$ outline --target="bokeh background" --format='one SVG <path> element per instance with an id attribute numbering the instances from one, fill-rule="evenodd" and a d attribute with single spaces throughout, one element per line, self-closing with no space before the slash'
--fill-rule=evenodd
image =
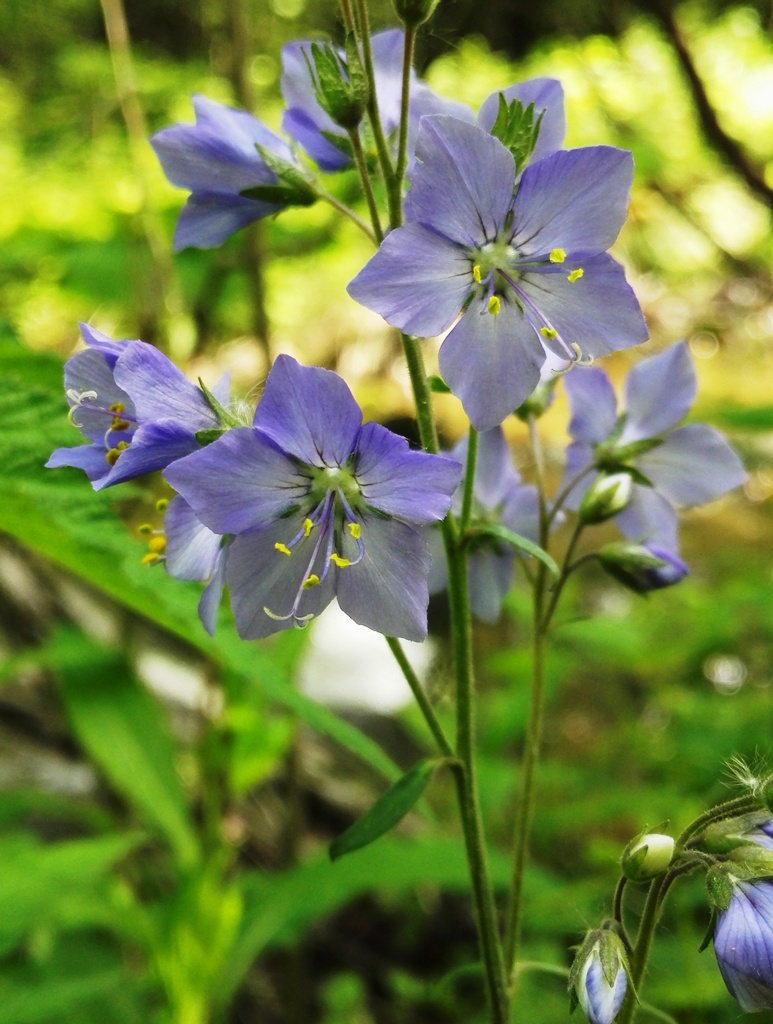
<path id="1" fill-rule="evenodd" d="M 325 207 L 292 211 L 241 234 L 216 251 L 171 253 L 171 235 L 184 195 L 166 183 L 146 141 L 150 132 L 192 117 L 192 92 L 251 109 L 276 130 L 281 117 L 279 48 L 290 39 L 340 35 L 333 0 L 127 0 L 5 0 L 0 10 L 0 1024 L 216 1024 L 423 1024 L 483 1021 L 465 869 L 448 780 L 440 777 L 397 833 L 333 866 L 325 846 L 429 747 L 421 722 L 390 672 L 381 640 L 332 622 L 260 645 L 239 642 L 225 613 L 212 641 L 195 618 L 198 590 L 143 566 L 138 523 L 158 525 L 164 482 L 154 478 L 95 495 L 77 471 L 41 469 L 52 447 L 76 442 L 62 395 L 61 362 L 78 347 L 78 319 L 117 337 L 143 337 L 210 382 L 229 368 L 238 394 L 254 402 L 273 356 L 283 351 L 343 372 L 370 418 L 403 424 L 411 409 L 398 344 L 382 322 L 349 300 L 343 287 L 369 256 L 367 242 Z M 770 4 L 442 0 L 419 48 L 418 65 L 438 92 L 476 105 L 493 90 L 534 75 L 559 77 L 566 93 L 570 145 L 609 143 L 633 149 L 637 166 L 629 220 L 615 248 L 648 315 L 652 342 L 604 364 L 617 380 L 641 357 L 685 337 L 701 381 L 695 417 L 727 429 L 751 472 L 744 491 L 684 518 L 681 541 L 693 574 L 675 589 L 640 600 L 590 568 L 568 587 L 549 663 L 550 702 L 525 922 L 525 957 L 565 968 L 572 943 L 609 911 L 621 847 L 644 826 L 680 829 L 707 805 L 732 794 L 734 757 L 758 775 L 772 770 L 773 308 L 771 218 L 773 191 L 773 52 Z M 503 887 L 527 697 L 529 600 L 522 584 L 509 599 L 499 625 L 478 629 L 481 783 L 495 878 Z M 644 997 L 684 1024 L 727 1024 L 743 1016 L 724 990 L 711 951 L 697 952 L 709 918 L 700 876 L 676 886 L 655 951 Z M 532 1024 L 566 1019 L 565 979 L 528 972 L 515 1007 Z M 419 657 L 441 717 L 452 719 L 444 665 L 445 613 L 442 598 L 431 609 L 432 638 Z M 559 398 L 543 424 L 551 473 L 559 476 L 568 411 Z M 438 413 L 449 445 L 465 427 L 455 399 L 442 396 Z M 516 462 L 529 475 L 525 436 L 510 429 Z M 375 29 L 392 24 L 389 4 L 370 4 Z M 330 187 L 356 202 L 356 182 L 342 174 Z"/>

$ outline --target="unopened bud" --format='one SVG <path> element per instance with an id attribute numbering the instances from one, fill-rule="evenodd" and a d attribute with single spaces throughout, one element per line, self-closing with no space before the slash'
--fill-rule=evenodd
<path id="1" fill-rule="evenodd" d="M 629 969 L 625 947 L 616 929 L 616 924 L 611 921 L 588 933 L 574 961 L 569 975 L 570 997 L 570 1011 L 580 1004 L 588 1020 L 594 1024 L 612 1024 L 618 1014 L 627 990 Z"/>
<path id="2" fill-rule="evenodd" d="M 668 835 L 657 833 L 646 833 L 631 842 L 624 852 L 621 860 L 623 873 L 632 881 L 639 881 L 648 879 L 664 873 L 670 865 L 673 855 L 675 843 L 674 839 Z"/>
<path id="3" fill-rule="evenodd" d="M 611 475 L 601 475 L 594 480 L 582 499 L 578 512 L 582 522 L 587 525 L 594 525 L 605 521 L 621 512 L 628 504 L 631 498 L 633 484 L 629 473 L 616 473 Z"/>
<path id="4" fill-rule="evenodd" d="M 428 20 L 438 5 L 439 0 L 393 0 L 394 8 L 398 17 L 406 27 L 415 28 Z"/>
<path id="5" fill-rule="evenodd" d="M 597 552 L 603 568 L 625 586 L 639 594 L 673 585 L 681 581 L 689 571 L 687 565 L 675 554 L 656 544 L 643 545 L 630 542 L 614 542 L 603 547 Z"/>

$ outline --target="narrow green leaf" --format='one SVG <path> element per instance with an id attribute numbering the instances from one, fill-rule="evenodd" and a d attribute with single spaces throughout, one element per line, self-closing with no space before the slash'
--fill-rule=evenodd
<path id="1" fill-rule="evenodd" d="M 375 803 L 372 807 L 349 828 L 334 840 L 330 847 L 330 858 L 335 860 L 344 855 L 369 845 L 389 830 L 403 818 L 419 799 L 430 780 L 436 766 L 442 762 L 435 759 L 428 759 L 420 762 L 393 784 Z"/>
<path id="2" fill-rule="evenodd" d="M 560 571 L 554 559 L 538 545 L 529 539 L 500 525 L 492 524 L 473 528 L 468 531 L 468 537 L 490 536 L 500 540 L 540 560 L 554 576 L 558 577 Z"/>
<path id="3" fill-rule="evenodd" d="M 25 987 L 3 986 L 3 996 L 0 1002 L 0 1024 L 49 1024 L 53 1020 L 68 1019 L 73 1022 L 84 1019 L 77 1015 L 84 1003 L 99 999 L 103 1004 L 108 995 L 119 991 L 127 985 L 126 972 L 117 967 L 68 978 L 54 978 Z"/>

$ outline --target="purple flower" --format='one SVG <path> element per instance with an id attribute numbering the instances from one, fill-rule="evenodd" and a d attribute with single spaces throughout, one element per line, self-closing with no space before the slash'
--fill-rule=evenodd
<path id="1" fill-rule="evenodd" d="M 656 543 L 640 544 L 628 542 L 618 542 L 605 545 L 599 550 L 598 556 L 604 568 L 621 583 L 637 593 L 643 594 L 653 590 L 661 589 L 677 584 L 689 573 L 689 567 L 676 553 Z"/>
<path id="2" fill-rule="evenodd" d="M 91 444 L 55 450 L 45 465 L 50 468 L 69 466 L 84 469 L 95 491 L 161 468 L 200 447 L 195 436 L 199 431 L 217 429 L 222 425 L 201 390 L 194 385 L 156 348 L 141 341 L 116 341 L 83 323 L 79 326 L 87 349 L 76 354 L 65 363 L 64 379 L 71 420 Z M 224 377 L 213 390 L 214 396 L 225 404 L 228 400 L 228 380 Z"/>
<path id="3" fill-rule="evenodd" d="M 308 622 L 336 596 L 342 609 L 357 622 L 386 634 L 417 640 L 426 636 L 428 545 L 419 528 L 442 518 L 448 512 L 461 469 L 454 459 L 410 450 L 405 440 L 373 422 L 363 425 L 361 412 L 344 381 L 329 370 L 302 367 L 289 356 L 280 355 L 272 367 L 251 428 L 233 428 L 213 443 L 168 467 L 165 477 L 192 507 L 197 518 L 217 535 L 235 535 L 229 548 L 225 572 L 238 629 L 243 638 L 265 637 L 275 631 Z"/>
<path id="4" fill-rule="evenodd" d="M 346 131 L 332 120 L 319 103 L 306 59 L 313 65 L 310 41 L 294 41 L 282 49 L 282 93 L 287 108 L 282 121 L 283 130 L 297 142 L 323 171 L 332 172 L 342 170 L 353 163 Z M 371 41 L 378 108 L 382 128 L 387 139 L 394 136 L 400 121 L 404 35 L 400 28 L 374 34 Z M 473 114 L 465 105 L 436 96 L 411 70 L 409 109 L 408 150 L 410 160 L 419 120 L 423 115 L 443 113 L 471 119 Z"/>
<path id="5" fill-rule="evenodd" d="M 660 558 L 666 552 L 672 568 L 662 576 L 668 583 L 686 567 L 676 556 L 678 520 L 676 506 L 690 507 L 712 501 L 743 482 L 746 476 L 741 462 L 719 431 L 702 423 L 679 427 L 696 395 L 696 378 L 686 345 L 682 342 L 636 365 L 629 373 L 625 387 L 625 413 L 618 414 L 615 393 L 607 376 L 599 369 L 574 370 L 564 378 L 572 412 L 569 431 L 574 440 L 568 449 L 565 480 L 568 484 L 586 470 L 592 473 L 594 465 L 609 472 L 625 471 L 628 466 L 635 472 L 630 502 L 614 519 L 625 537 L 646 543 Z M 566 506 L 576 509 L 593 476 L 583 478 L 569 495 Z M 653 485 L 647 487 L 642 477 Z"/>
<path id="6" fill-rule="evenodd" d="M 435 336 L 455 324 L 440 349 L 440 372 L 462 402 L 473 426 L 482 431 L 495 427 L 530 395 L 539 381 L 545 347 L 575 360 L 579 354 L 597 356 L 643 341 L 647 334 L 641 311 L 619 265 L 607 253 L 625 218 L 633 166 L 631 153 L 605 146 L 556 152 L 525 168 L 514 196 L 517 169 L 512 155 L 500 141 L 476 126 L 445 115 L 422 118 L 417 144 L 417 162 L 406 201 L 408 223 L 388 234 L 377 253 L 348 286 L 351 296 L 409 335 Z"/>
<path id="7" fill-rule="evenodd" d="M 742 880 L 735 878 L 728 908 L 719 910 L 713 939 L 715 953 L 720 971 L 730 993 L 747 1013 L 773 1007 L 773 881 L 764 879 Z"/>
<path id="8" fill-rule="evenodd" d="M 293 196 L 292 189 L 277 176 L 276 169 L 284 164 L 288 173 L 298 176 L 301 171 L 288 145 L 247 112 L 228 107 L 198 94 L 192 98 L 197 123 L 174 125 L 155 134 L 150 141 L 171 183 L 192 192 L 178 219 L 174 237 L 175 251 L 190 246 L 209 248 L 217 246 L 233 233 L 253 221 L 278 212 L 294 201 L 305 204 L 312 200 L 310 195 Z M 242 194 L 249 190 L 259 194 L 261 198 Z M 268 153 L 276 158 L 267 162 Z"/>
<path id="9" fill-rule="evenodd" d="M 579 953 L 571 974 L 575 995 L 590 1024 L 611 1024 L 617 1016 L 626 994 L 628 983 L 623 944 L 616 933 L 609 929 L 599 929 L 589 935 Z"/>
<path id="10" fill-rule="evenodd" d="M 210 636 L 214 634 L 216 618 L 225 582 L 225 568 L 229 540 L 211 531 L 199 521 L 192 509 L 180 496 L 175 496 L 169 504 L 164 517 L 164 528 L 166 537 L 165 560 L 167 572 L 175 578 L 182 580 L 208 581 L 199 603 L 199 617 Z"/>
<path id="11" fill-rule="evenodd" d="M 472 527 L 489 525 L 502 526 L 537 543 L 539 535 L 537 490 L 534 486 L 522 486 L 520 476 L 513 465 L 510 450 L 500 427 L 480 434 L 478 442 L 471 523 Z M 502 601 L 512 585 L 514 566 L 513 548 L 490 535 L 483 534 L 470 542 L 468 568 L 470 606 L 475 616 L 485 622 L 494 622 L 498 617 Z M 430 575 L 430 594 L 442 591 L 447 585 L 446 564 L 440 537 L 435 530 L 431 540 L 432 564 Z M 451 452 L 462 465 L 466 462 L 468 442 L 466 437 Z M 455 492 L 452 507 L 457 515 L 462 509 L 462 484 Z"/>

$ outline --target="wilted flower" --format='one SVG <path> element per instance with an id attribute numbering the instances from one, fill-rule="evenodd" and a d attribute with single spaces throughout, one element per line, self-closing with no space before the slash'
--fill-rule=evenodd
<path id="1" fill-rule="evenodd" d="M 773 1007 L 773 882 L 769 879 L 754 879 L 744 880 L 729 875 L 733 891 L 725 909 L 719 908 L 713 940 L 715 953 L 720 971 L 730 993 L 745 1012 L 753 1012 Z"/>
<path id="2" fill-rule="evenodd" d="M 601 355 L 645 340 L 647 333 L 641 311 L 621 267 L 604 251 L 613 243 L 625 218 L 633 166 L 631 153 L 605 146 L 557 152 L 526 167 L 515 195 L 516 167 L 512 154 L 499 140 L 478 127 L 445 115 L 422 118 L 417 144 L 417 161 L 406 201 L 407 223 L 388 234 L 375 256 L 348 286 L 351 296 L 406 333 L 433 337 L 455 324 L 440 349 L 440 372 L 463 404 L 473 426 L 482 431 L 498 425 L 526 399 L 539 382 L 545 347 L 562 356 Z"/>
<path id="3" fill-rule="evenodd" d="M 579 1002 L 590 1024 L 612 1024 L 620 1009 L 627 991 L 628 982 L 626 953 L 621 939 L 613 928 L 603 927 L 589 933 L 576 957 L 570 973 L 570 984 L 572 992 L 571 1002 L 575 1005 Z"/>
<path id="4" fill-rule="evenodd" d="M 746 474 L 737 455 L 718 431 L 702 423 L 679 427 L 696 395 L 696 379 L 686 345 L 682 342 L 632 367 L 625 384 L 625 413 L 618 414 L 615 393 L 607 376 L 599 369 L 581 369 L 564 377 L 572 412 L 569 431 L 574 440 L 567 450 L 565 482 L 580 479 L 567 499 L 567 507 L 578 508 L 589 484 L 580 474 L 594 472 L 631 472 L 633 484 L 630 501 L 614 518 L 623 535 L 676 556 L 678 516 L 675 506 L 690 507 L 712 501 L 743 482 Z M 673 565 L 675 575 L 679 575 L 681 559 Z"/>
<path id="5" fill-rule="evenodd" d="M 428 543 L 419 528 L 444 517 L 460 477 L 460 465 L 453 459 L 410 450 L 405 439 L 374 423 L 362 424 L 362 414 L 344 381 L 332 371 L 301 366 L 289 356 L 280 355 L 272 367 L 251 428 L 233 428 L 205 448 L 169 467 L 165 477 L 192 507 L 197 518 L 217 535 L 235 535 L 228 552 L 225 571 L 239 634 L 246 638 L 262 637 L 291 626 L 305 624 L 337 596 L 341 608 L 355 621 L 386 634 L 421 640 L 426 634 Z"/>
<path id="6" fill-rule="evenodd" d="M 170 360 L 153 346 L 138 340 L 117 342 L 87 324 L 80 324 L 81 332 L 88 347 L 66 361 L 64 371 L 65 392 L 70 408 L 70 418 L 92 444 L 55 450 L 45 465 L 50 468 L 69 466 L 83 469 L 96 490 L 160 469 L 198 448 L 197 432 L 220 429 L 222 424 L 203 391 L 190 382 Z M 225 376 L 213 389 L 212 395 L 224 405 L 228 402 L 229 381 Z"/>
<path id="7" fill-rule="evenodd" d="M 228 107 L 198 94 L 192 98 L 197 123 L 175 125 L 157 132 L 150 140 L 166 175 L 172 183 L 191 192 L 175 226 L 174 245 L 176 250 L 191 246 L 210 248 L 220 244 L 233 233 L 253 221 L 278 212 L 289 205 L 307 205 L 316 200 L 289 146 L 248 112 Z"/>
<path id="8" fill-rule="evenodd" d="M 479 435 L 474 484 L 471 527 L 501 526 L 536 543 L 539 537 L 538 500 L 536 487 L 522 485 L 520 475 L 513 465 L 511 453 L 501 428 L 497 427 Z M 502 601 L 512 585 L 514 566 L 514 552 L 512 546 L 490 534 L 482 533 L 468 543 L 468 579 L 470 605 L 475 616 L 485 622 L 494 622 L 498 617 Z M 432 564 L 430 575 L 430 592 L 435 593 L 444 589 L 447 583 L 447 571 L 440 538 L 435 531 L 431 542 Z M 463 466 L 467 456 L 468 441 L 466 437 L 452 450 L 452 454 Z M 453 509 L 459 515 L 462 503 L 462 484 L 454 494 Z"/>

